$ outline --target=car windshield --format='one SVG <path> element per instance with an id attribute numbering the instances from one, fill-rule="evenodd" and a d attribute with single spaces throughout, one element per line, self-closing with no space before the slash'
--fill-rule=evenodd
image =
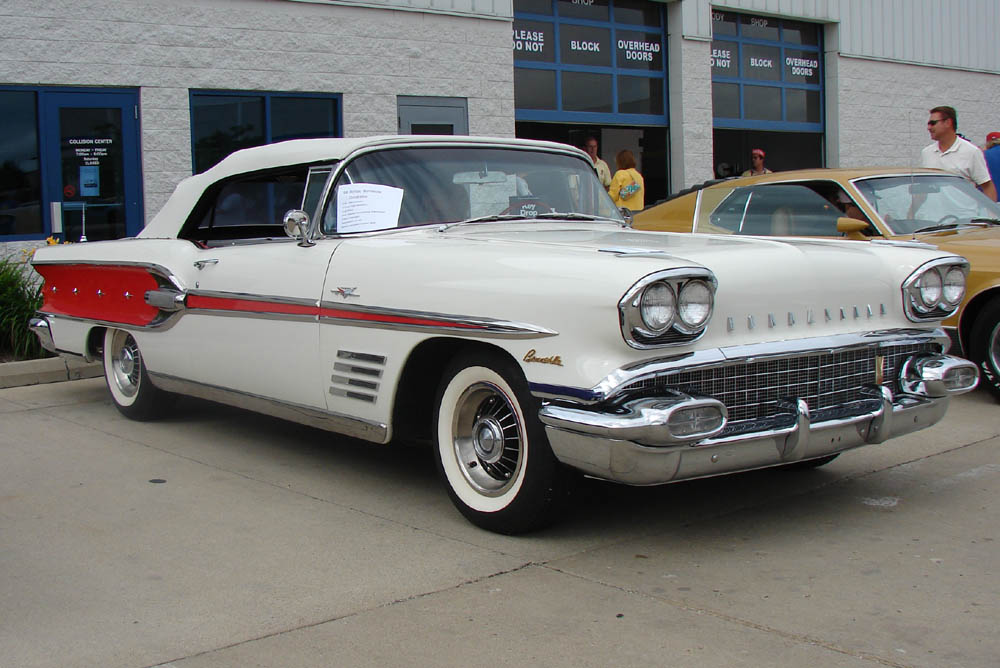
<path id="1" fill-rule="evenodd" d="M 871 178 L 854 181 L 855 186 L 882 218 L 894 234 L 910 234 L 916 232 L 950 228 L 955 226 L 1000 220 L 1000 208 L 963 177 L 942 174 L 914 174 L 916 175 Z"/>
<path id="2" fill-rule="evenodd" d="M 430 147 L 381 150 L 358 156 L 340 174 L 322 215 L 322 230 L 325 235 L 432 224 L 446 224 L 502 219 L 547 219 L 593 217 L 623 223 L 623 217 L 601 185 L 592 166 L 585 159 L 566 154 L 509 148 L 456 147 Z"/>

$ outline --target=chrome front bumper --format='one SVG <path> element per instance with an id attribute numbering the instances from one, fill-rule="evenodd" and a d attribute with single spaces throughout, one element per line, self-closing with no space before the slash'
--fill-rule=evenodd
<path id="1" fill-rule="evenodd" d="M 924 355 L 907 362 L 900 379 L 904 392 L 895 397 L 887 387 L 872 387 L 841 415 L 828 410 L 814 416 L 805 400 L 790 400 L 781 415 L 781 426 L 721 437 L 721 425 L 707 436 L 685 439 L 669 432 L 670 414 L 685 406 L 699 408 L 708 405 L 705 398 L 675 396 L 665 399 L 647 399 L 606 411 L 592 407 L 543 406 L 539 413 L 555 456 L 564 464 L 596 477 L 633 485 L 652 485 L 749 470 L 818 458 L 927 428 L 943 418 L 952 395 L 972 390 L 978 382 L 978 372 L 971 362 L 946 355 Z"/>

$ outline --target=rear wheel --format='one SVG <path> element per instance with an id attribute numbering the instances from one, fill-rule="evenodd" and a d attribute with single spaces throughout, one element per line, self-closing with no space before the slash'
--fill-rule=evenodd
<path id="1" fill-rule="evenodd" d="M 976 316 L 969 334 L 968 347 L 969 359 L 977 365 L 980 371 L 981 380 L 988 388 L 996 398 L 1000 399 L 1000 297 L 995 297 L 982 308 Z"/>
<path id="2" fill-rule="evenodd" d="M 124 416 L 137 420 L 148 420 L 159 416 L 172 402 L 173 396 L 155 387 L 150 381 L 138 346 L 132 334 L 124 330 L 116 329 L 108 329 L 105 333 L 103 352 L 103 359 L 106 383 L 115 406 Z"/>
<path id="3" fill-rule="evenodd" d="M 435 414 L 437 466 L 446 483 L 451 500 L 467 519 L 484 529 L 507 534 L 515 534 L 538 528 L 552 521 L 566 478 L 561 466 L 554 457 L 537 414 L 537 401 L 532 398 L 520 370 L 510 361 L 498 355 L 489 356 L 464 354 L 454 360 L 444 374 L 437 396 Z"/>

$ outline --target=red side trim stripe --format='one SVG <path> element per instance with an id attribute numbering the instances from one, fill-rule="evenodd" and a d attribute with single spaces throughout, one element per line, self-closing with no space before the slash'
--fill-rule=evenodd
<path id="1" fill-rule="evenodd" d="M 269 301 L 196 295 L 188 295 L 186 303 L 189 310 L 205 309 L 209 310 L 267 314 L 296 315 L 333 318 L 344 320 L 353 320 L 378 323 L 411 325 L 465 329 L 483 329 L 482 326 L 454 321 L 393 315 L 307 305 L 298 305 Z"/>

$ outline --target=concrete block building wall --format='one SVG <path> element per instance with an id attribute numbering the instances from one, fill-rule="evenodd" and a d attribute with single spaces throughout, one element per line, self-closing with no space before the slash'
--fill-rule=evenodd
<path id="1" fill-rule="evenodd" d="M 398 133 L 397 95 L 460 97 L 468 100 L 470 134 L 514 136 L 513 75 L 509 20 L 363 7 L 264 0 L 131 0 L 125 3 L 114 0 L 6 0 L 0 7 L 0 36 L 3 42 L 0 81 L 10 84 L 139 87 L 145 219 L 150 220 L 179 181 L 192 172 L 189 88 L 284 92 L 298 91 L 343 94 L 343 132 L 346 137 Z"/>
<path id="2" fill-rule="evenodd" d="M 988 73 L 845 57 L 838 57 L 835 78 L 827 78 L 828 97 L 836 99 L 837 115 L 828 119 L 828 126 L 837 125 L 837 141 L 828 135 L 830 152 L 828 165 L 851 167 L 883 165 L 898 166 L 919 166 L 920 150 L 931 142 L 926 127 L 929 108 L 941 105 L 954 106 L 958 113 L 958 131 L 973 143 L 981 147 L 988 132 L 1000 130 L 1000 76 Z"/>

